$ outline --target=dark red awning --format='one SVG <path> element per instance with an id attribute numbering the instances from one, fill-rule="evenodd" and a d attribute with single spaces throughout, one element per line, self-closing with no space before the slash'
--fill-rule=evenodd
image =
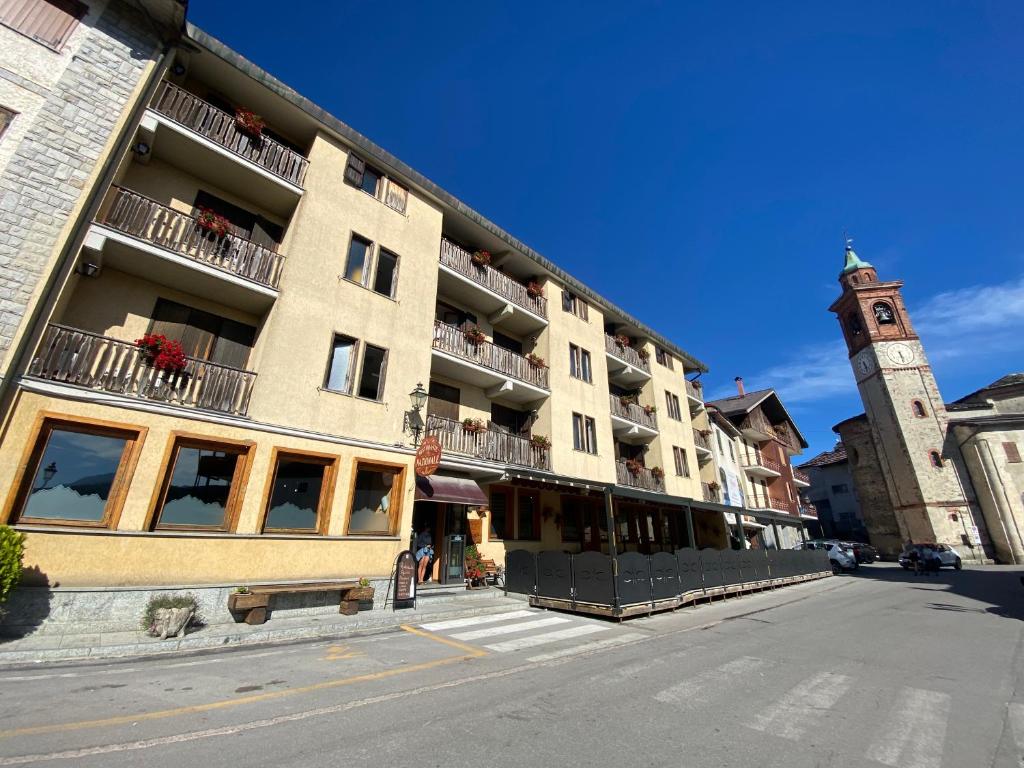
<path id="1" fill-rule="evenodd" d="M 480 486 L 472 479 L 438 475 L 433 475 L 428 477 L 417 476 L 415 499 L 427 501 L 456 503 L 477 506 L 487 506 L 487 498 Z"/>

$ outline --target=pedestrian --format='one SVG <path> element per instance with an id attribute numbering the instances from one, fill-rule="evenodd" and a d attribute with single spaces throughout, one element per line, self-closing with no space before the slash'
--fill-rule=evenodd
<path id="1" fill-rule="evenodd" d="M 418 567 L 418 583 L 423 583 L 426 579 L 426 575 L 428 566 L 433 558 L 434 554 L 431 531 L 430 527 L 426 526 L 417 536 L 414 544 L 415 550 L 415 556 Z"/>
<path id="2" fill-rule="evenodd" d="M 910 548 L 907 556 L 913 567 L 915 576 L 922 574 L 922 558 L 918 547 L 910 546 Z"/>

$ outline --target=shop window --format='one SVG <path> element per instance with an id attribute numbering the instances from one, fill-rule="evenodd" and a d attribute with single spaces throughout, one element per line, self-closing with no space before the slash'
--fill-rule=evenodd
<path id="1" fill-rule="evenodd" d="M 23 524 L 55 524 L 96 527 L 114 527 L 142 442 L 143 430 L 47 418 L 43 422 L 30 454 L 11 513 L 11 518 Z"/>
<path id="2" fill-rule="evenodd" d="M 336 459 L 329 457 L 319 457 L 291 454 L 282 452 L 277 454 L 271 484 L 270 496 L 263 528 L 263 532 L 306 533 L 326 533 L 335 475 Z"/>
<path id="3" fill-rule="evenodd" d="M 517 538 L 521 540 L 540 540 L 540 522 L 539 495 L 519 489 L 517 496 Z"/>
<path id="4" fill-rule="evenodd" d="M 923 404 L 920 400 L 914 400 L 912 403 L 912 408 L 914 416 L 919 418 L 923 418 L 926 416 L 926 412 L 925 408 Z"/>
<path id="5" fill-rule="evenodd" d="M 931 465 L 936 468 L 941 468 L 944 466 L 942 457 L 938 451 L 932 451 L 928 453 Z"/>
<path id="6" fill-rule="evenodd" d="M 154 529 L 175 529 L 231 531 L 243 496 L 251 445 L 227 444 L 189 438 L 179 438 L 175 441 L 154 517 Z"/>
<path id="7" fill-rule="evenodd" d="M 392 535 L 398 518 L 403 475 L 403 471 L 399 468 L 360 463 L 357 467 L 350 508 L 350 514 L 347 533 L 351 535 Z"/>

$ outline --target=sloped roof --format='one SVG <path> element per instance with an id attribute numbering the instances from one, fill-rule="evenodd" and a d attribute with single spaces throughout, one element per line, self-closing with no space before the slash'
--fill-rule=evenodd
<path id="1" fill-rule="evenodd" d="M 798 465 L 798 468 L 803 469 L 810 467 L 817 467 L 840 463 L 848 460 L 845 446 L 840 441 L 836 446 L 834 450 L 822 452 L 808 461 Z"/>
<path id="2" fill-rule="evenodd" d="M 1024 385 L 1024 373 L 1019 372 L 1008 374 L 993 382 L 987 386 L 981 388 L 955 401 L 954 404 L 962 404 L 977 399 L 982 399 L 983 394 L 992 390 L 1015 386 L 1019 386 Z"/>
<path id="3" fill-rule="evenodd" d="M 765 412 L 769 419 L 775 424 L 784 419 L 791 425 L 802 447 L 809 447 L 807 442 L 775 391 L 769 388 L 708 402 L 705 404 L 714 407 L 730 418 L 747 414 L 764 402 L 767 410 L 775 413 Z"/>

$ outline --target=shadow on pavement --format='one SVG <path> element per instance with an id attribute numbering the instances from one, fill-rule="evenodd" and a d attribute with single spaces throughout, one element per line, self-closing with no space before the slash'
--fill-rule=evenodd
<path id="1" fill-rule="evenodd" d="M 989 613 L 1011 619 L 1024 620 L 1024 584 L 1022 580 L 1024 568 L 1013 566 L 966 566 L 960 571 L 944 569 L 936 573 L 919 575 L 891 563 L 876 563 L 861 567 L 849 577 L 895 582 L 918 583 L 922 585 L 944 585 L 950 593 L 956 594 L 989 606 L 976 608 L 940 602 L 931 602 L 928 607 L 943 611 Z"/>

